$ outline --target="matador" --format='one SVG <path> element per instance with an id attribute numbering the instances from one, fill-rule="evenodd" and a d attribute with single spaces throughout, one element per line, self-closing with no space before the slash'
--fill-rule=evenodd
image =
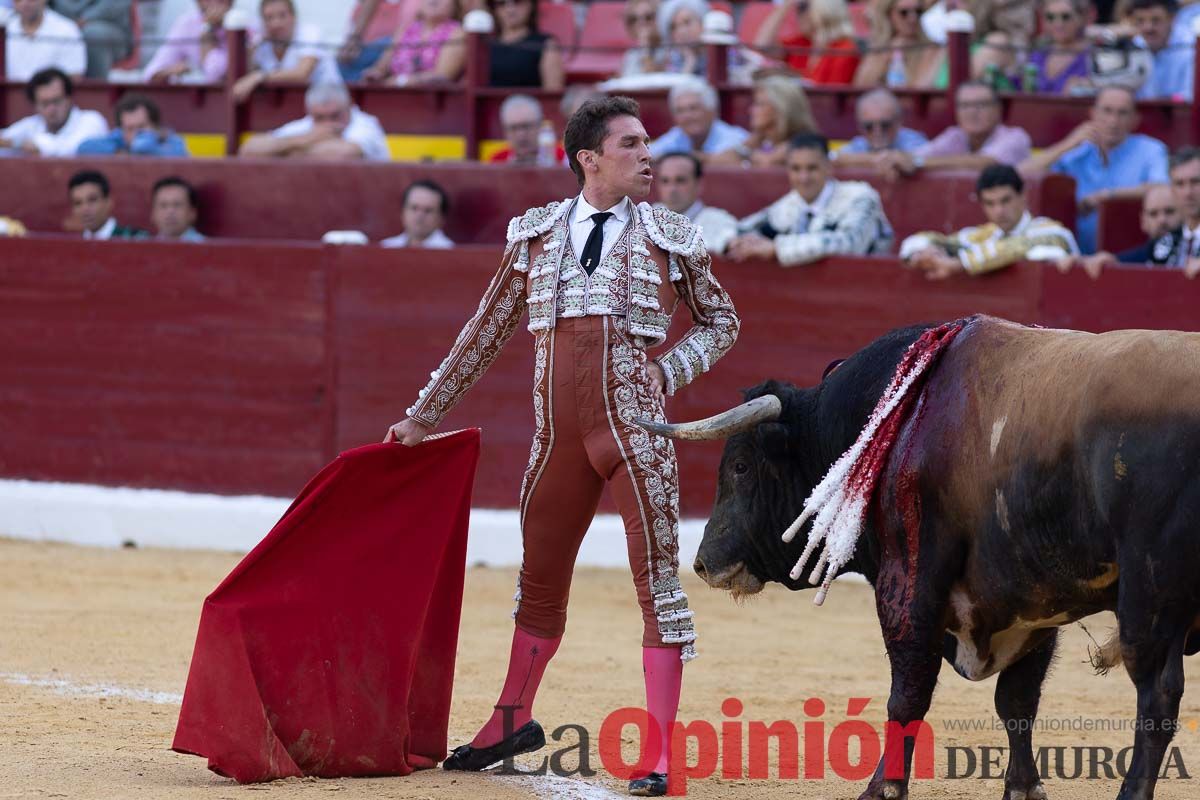
<path id="1" fill-rule="evenodd" d="M 515 627 L 506 681 L 492 716 L 470 743 L 454 749 L 444 763 L 446 769 L 477 770 L 544 745 L 544 731 L 532 717 L 533 696 L 563 636 L 573 563 L 606 484 L 610 487 L 625 527 L 628 555 L 644 623 L 642 640 L 647 706 L 658 741 L 643 775 L 630 780 L 631 795 L 665 795 L 670 727 L 676 717 L 684 662 L 696 656 L 693 617 L 678 576 L 678 472 L 672 441 L 646 432 L 635 419 L 664 420 L 663 399 L 697 379 L 734 345 L 740 323 L 729 297 L 715 278 L 699 231 L 686 217 L 644 202 L 653 180 L 647 136 L 635 101 L 620 96 L 587 101 L 570 119 L 563 137 L 570 164 L 582 187 L 580 195 L 528 211 L 509 223 L 505 255 L 477 309 L 403 421 L 390 428 L 386 440 L 414 444 L 433 429 L 493 362 L 527 310 L 534 346 L 533 404 L 536 428 L 518 502 L 524 553 L 516 591 Z M 682 301 L 695 323 L 678 342 L 652 359 L 646 351 L 664 343 L 672 314 Z"/>

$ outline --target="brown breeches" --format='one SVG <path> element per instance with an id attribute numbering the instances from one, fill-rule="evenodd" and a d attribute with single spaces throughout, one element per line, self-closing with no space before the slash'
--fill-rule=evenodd
<path id="1" fill-rule="evenodd" d="M 603 489 L 608 483 L 624 523 L 629 560 L 644 621 L 643 646 L 683 647 L 685 660 L 694 654 L 692 618 L 678 579 L 678 482 L 674 450 L 670 440 L 651 435 L 634 423 L 636 418 L 664 419 L 661 405 L 651 392 L 646 353 L 617 328 L 622 321 L 601 315 L 558 319 L 555 328 L 536 334 L 534 405 L 537 426 L 520 500 L 524 555 L 518 586 L 516 624 L 525 631 L 548 639 L 563 635 L 571 578 L 578 549 L 595 513 Z"/>

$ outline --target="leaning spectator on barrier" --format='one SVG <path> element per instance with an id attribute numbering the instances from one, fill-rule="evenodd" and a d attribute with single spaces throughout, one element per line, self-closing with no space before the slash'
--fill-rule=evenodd
<path id="1" fill-rule="evenodd" d="M 921 169 L 946 168 L 980 169 L 995 163 L 1016 166 L 1028 158 L 1031 150 L 1031 138 L 1023 129 L 1001 125 L 1001 103 L 993 87 L 971 80 L 960 85 L 955 96 L 956 123 L 929 142 L 910 153 L 891 151 L 876 156 L 876 166 L 884 176 L 893 180 L 902 175 L 912 175 Z"/>
<path id="2" fill-rule="evenodd" d="M 251 57 L 253 70 L 234 83 L 233 92 L 236 102 L 244 102 L 259 86 L 283 83 L 302 83 L 316 85 L 328 83 L 343 83 L 332 52 L 322 43 L 321 31 L 316 25 L 298 22 L 293 0 L 261 0 L 262 40 L 254 47 Z"/>
<path id="3" fill-rule="evenodd" d="M 551 166 L 565 163 L 566 154 L 557 137 L 553 136 L 553 149 L 548 147 L 542 153 L 542 144 L 539 140 L 544 121 L 541 105 L 533 96 L 516 93 L 506 98 L 500 107 L 499 114 L 501 126 L 506 140 L 505 147 L 492 154 L 488 159 L 489 163 L 501 163 L 523 166 Z"/>
<path id="4" fill-rule="evenodd" d="M 749 131 L 718 119 L 719 100 L 716 90 L 706 81 L 700 78 L 689 78 L 672 86 L 667 97 L 674 126 L 652 142 L 649 147 L 652 157 L 661 158 L 664 154 L 684 151 L 693 152 L 703 161 L 707 155 L 719 153 L 740 147 L 750 136 Z"/>
<path id="5" fill-rule="evenodd" d="M 877 87 L 885 85 L 893 87 L 931 88 L 944 58 L 944 51 L 929 39 L 919 22 L 924 4 L 919 0 L 871 0 L 868 5 L 868 14 L 871 21 L 871 33 L 867 51 L 854 74 L 854 85 L 858 87 Z"/>
<path id="6" fill-rule="evenodd" d="M 123 96 L 114 108 L 115 126 L 107 135 L 86 140 L 81 143 L 77 151 L 78 155 L 129 155 L 171 157 L 187 157 L 189 153 L 183 139 L 175 132 L 162 126 L 160 109 L 152 99 L 139 93 L 130 93 Z"/>
<path id="7" fill-rule="evenodd" d="M 64 226 L 69 231 L 79 231 L 85 239 L 107 240 L 112 239 L 148 239 L 149 233 L 137 228 L 121 225 L 113 214 L 113 203 L 109 182 L 102 172 L 86 170 L 73 174 L 68 183 L 68 197 L 71 211 L 70 216 Z"/>
<path id="8" fill-rule="evenodd" d="M 314 84 L 306 93 L 305 102 L 307 114 L 304 118 L 290 122 L 269 133 L 252 135 L 241 147 L 240 155 L 250 157 L 306 158 L 328 160 L 356 160 L 387 161 L 390 156 L 384 131 L 378 119 L 354 106 L 344 84 Z"/>
<path id="9" fill-rule="evenodd" d="M 454 242 L 441 230 L 449 213 L 449 198 L 444 189 L 433 180 L 418 180 L 409 185 L 404 192 L 402 214 L 404 232 L 380 242 L 381 246 L 388 248 L 413 247 L 435 249 L 448 249 L 454 247 Z"/>
<path id="10" fill-rule="evenodd" d="M 728 253 L 736 261 L 751 258 L 776 258 L 784 267 L 807 263 L 827 256 L 881 254 L 890 251 L 894 236 L 892 227 L 886 217 L 878 193 L 866 182 L 833 180 L 827 140 L 819 134 L 800 134 L 789 143 L 787 167 L 791 191 L 770 206 L 742 220 L 738 226 L 745 232 L 730 243 Z"/>
<path id="11" fill-rule="evenodd" d="M 25 87 L 25 92 L 36 113 L 20 120 L 0 131 L 0 151 L 16 151 L 21 154 L 63 157 L 73 157 L 84 140 L 106 134 L 109 126 L 103 116 L 97 111 L 80 109 L 73 104 L 73 82 L 64 72 L 56 68 L 49 68 L 40 71 L 33 76 Z"/>
<path id="12" fill-rule="evenodd" d="M 85 74 L 87 66 L 87 53 L 82 32 L 72 20 L 48 8 L 46 0 L 23 0 L 11 10 L 0 10 L 0 19 L 5 21 L 6 44 L 5 75 L 9 81 L 28 81 L 35 73 L 48 68 L 56 68 L 77 78 Z"/>
<path id="13" fill-rule="evenodd" d="M 86 77 L 105 80 L 115 62 L 128 56 L 132 50 L 133 42 L 131 0 L 51 0 L 50 5 L 53 10 L 74 21 L 81 30 L 85 43 L 87 54 Z"/>
<path id="14" fill-rule="evenodd" d="M 1112 85 L 1103 89 L 1096 96 L 1088 121 L 1080 125 L 1063 140 L 1025 160 L 1020 167 L 1024 174 L 1033 175 L 1048 171 L 1068 175 L 1075 179 L 1079 217 L 1076 226 L 1080 246 L 1085 253 L 1093 253 L 1096 247 L 1097 208 L 1103 200 L 1118 197 L 1141 197 L 1149 184 L 1167 182 L 1168 151 L 1164 143 L 1145 135 L 1133 133 L 1140 121 L 1134 94 L 1128 89 Z"/>
<path id="15" fill-rule="evenodd" d="M 460 22 L 461 14 L 458 0 L 422 0 L 418 18 L 396 30 L 392 44 L 382 52 L 375 64 L 362 73 L 363 81 L 388 81 L 397 85 L 417 85 L 454 82 L 462 76 L 466 62 L 466 39 Z"/>
<path id="16" fill-rule="evenodd" d="M 1140 44 L 1144 44 L 1153 55 L 1153 66 L 1150 76 L 1139 89 L 1137 95 L 1139 99 L 1170 99 L 1191 102 L 1194 94 L 1194 69 L 1195 51 L 1194 34 L 1182 42 L 1172 40 L 1173 25 L 1178 15 L 1179 8 L 1175 0 L 1132 0 L 1127 7 L 1129 23 L 1140 38 Z"/>
<path id="17" fill-rule="evenodd" d="M 1148 237 L 1145 243 L 1116 254 L 1104 251 L 1088 256 L 1063 257 L 1056 265 L 1064 273 L 1076 266 L 1083 268 L 1092 279 L 1098 278 L 1104 268 L 1118 263 L 1163 265 L 1161 260 L 1169 254 L 1175 242 L 1172 231 L 1181 230 L 1182 220 L 1173 189 L 1167 184 L 1154 184 L 1148 188 L 1143 198 L 1140 219 L 1141 230 Z M 1156 251 L 1156 244 L 1165 238 L 1167 245 Z"/>
<path id="18" fill-rule="evenodd" d="M 877 88 L 865 93 L 858 98 L 855 108 L 856 123 L 860 133 L 833 154 L 839 166 L 874 166 L 878 154 L 891 151 L 911 152 L 929 142 L 923 133 L 903 126 L 902 108 L 899 101 L 891 91 L 885 88 Z"/>
<path id="19" fill-rule="evenodd" d="M 968 227 L 949 235 L 926 231 L 907 237 L 901 245 L 900 256 L 906 265 L 918 269 L 931 279 L 942 279 L 962 274 L 978 275 L 1002 269 L 1022 260 L 1054 260 L 1078 254 L 1078 248 L 1071 232 L 1059 222 L 1045 217 L 1033 217 L 1027 209 L 1023 180 L 1015 169 L 1007 165 L 992 165 L 981 171 L 976 184 L 976 196 L 988 222 L 983 225 Z"/>
<path id="20" fill-rule="evenodd" d="M 183 80 L 214 83 L 223 80 L 227 72 L 230 40 L 230 32 L 224 28 L 224 21 L 233 4 L 233 0 L 196 0 L 196 8 L 187 11 L 177 17 L 167 33 L 165 41 L 160 45 L 143 70 L 143 80 L 153 83 Z"/>
<path id="21" fill-rule="evenodd" d="M 703 168 L 701 160 L 689 150 L 667 154 L 658 159 L 655 165 L 655 183 L 660 199 L 659 205 L 684 216 L 696 225 L 710 254 L 723 255 L 728 245 L 738 234 L 738 220 L 730 213 L 722 209 L 704 204 L 700 198 L 703 188 Z"/>
<path id="22" fill-rule="evenodd" d="M 157 181 L 153 187 L 151 197 L 151 220 L 155 233 L 154 239 L 162 241 L 174 241 L 195 243 L 205 241 L 206 237 L 195 229 L 195 225 L 199 211 L 198 194 L 192 185 L 179 176 L 168 176 Z"/>
<path id="23" fill-rule="evenodd" d="M 1169 173 L 1173 195 L 1178 207 L 1181 222 L 1179 226 L 1153 241 L 1146 251 L 1136 254 L 1143 259 L 1142 263 L 1182 270 L 1190 280 L 1200 274 L 1200 149 L 1187 146 L 1171 156 Z M 1095 278 L 1103 267 L 1112 263 L 1110 254 L 1101 253 L 1092 258 L 1084 260 L 1081 265 Z M 1068 269 L 1072 264 L 1059 263 L 1060 269 Z"/>
<path id="24" fill-rule="evenodd" d="M 750 122 L 750 135 L 738 146 L 713 155 L 705 160 L 711 164 L 722 164 L 764 167 L 783 166 L 787 159 L 789 141 L 798 134 L 819 132 L 802 84 L 798 79 L 776 75 L 759 80 L 755 85 L 749 112 Z"/>

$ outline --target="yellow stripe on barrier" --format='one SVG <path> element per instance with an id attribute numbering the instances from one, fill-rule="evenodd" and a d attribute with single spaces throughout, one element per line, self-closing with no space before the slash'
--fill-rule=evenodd
<path id="1" fill-rule="evenodd" d="M 200 133 L 182 135 L 191 157 L 204 158 L 220 158 L 225 156 L 226 137 L 222 134 Z"/>

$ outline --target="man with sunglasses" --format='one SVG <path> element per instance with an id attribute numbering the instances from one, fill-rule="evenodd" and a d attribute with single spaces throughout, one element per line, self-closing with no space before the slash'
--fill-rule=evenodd
<path id="1" fill-rule="evenodd" d="M 924 133 L 902 126 L 902 106 L 895 95 L 886 88 L 876 88 L 860 96 L 856 104 L 856 120 L 860 133 L 834 153 L 834 157 L 840 166 L 871 166 L 875 159 L 875 154 L 885 152 L 911 152 L 929 142 Z"/>
<path id="2" fill-rule="evenodd" d="M 606 486 L 624 520 L 628 553 L 642 619 L 642 658 L 648 711 L 657 731 L 643 767 L 647 774 L 632 779 L 628 790 L 637 797 L 666 795 L 671 726 L 677 713 L 684 662 L 696 656 L 692 613 L 678 575 L 678 470 L 671 440 L 645 432 L 638 420 L 664 420 L 664 398 L 706 373 L 735 343 L 740 323 L 729 297 L 714 277 L 701 232 L 684 216 L 645 203 L 653 178 L 647 137 L 636 102 L 623 96 L 586 101 L 568 122 L 564 138 L 571 168 L 582 189 L 577 196 L 528 211 L 510 222 L 505 256 L 478 309 L 403 420 L 390 428 L 384 440 L 414 446 L 435 428 L 493 362 L 527 310 L 533 339 L 535 434 L 519 502 L 523 550 L 507 676 L 494 712 L 470 743 L 454 748 L 442 766 L 448 770 L 480 771 L 507 758 L 544 747 L 546 735 L 531 713 L 538 685 L 564 634 L 573 563 Z M 695 324 L 677 343 L 652 357 L 646 351 L 665 343 L 672 313 L 682 300 Z"/>

